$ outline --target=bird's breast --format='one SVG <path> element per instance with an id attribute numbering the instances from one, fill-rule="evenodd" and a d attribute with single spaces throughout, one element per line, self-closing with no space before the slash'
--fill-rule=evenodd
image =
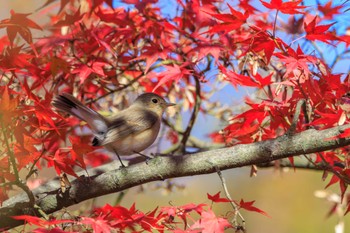
<path id="1" fill-rule="evenodd" d="M 134 133 L 122 139 L 105 146 L 107 149 L 111 150 L 111 149 L 118 153 L 118 155 L 129 155 L 134 154 L 138 152 L 141 152 L 153 144 L 153 143 L 156 139 L 159 132 L 160 126 L 160 121 L 157 122 L 157 123 L 150 128 L 139 133 Z"/>

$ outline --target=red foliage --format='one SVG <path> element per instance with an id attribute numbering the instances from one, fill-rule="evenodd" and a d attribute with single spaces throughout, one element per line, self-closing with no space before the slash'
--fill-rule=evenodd
<path id="1" fill-rule="evenodd" d="M 166 15 L 157 0 L 138 1 L 134 0 L 122 1 L 131 8 L 113 7 L 113 0 L 86 0 L 83 6 L 76 0 L 48 0 L 37 12 L 43 15 L 54 3 L 60 6 L 57 13 L 50 12 L 50 22 L 39 26 L 30 15 L 11 11 L 10 18 L 0 20 L 0 28 L 5 34 L 0 40 L 0 204 L 8 197 L 8 193 L 23 175 L 26 180 L 45 167 L 53 167 L 57 174 L 66 173 L 76 177 L 76 167 L 84 169 L 109 162 L 111 158 L 104 152 L 96 151 L 90 145 L 91 138 L 85 125 L 79 123 L 77 119 L 67 118 L 57 113 L 51 106 L 52 99 L 61 92 L 73 93 L 92 107 L 120 109 L 129 104 L 129 92 L 155 92 L 178 101 L 183 111 L 193 111 L 197 98 L 203 98 L 199 110 L 202 115 L 214 115 L 221 119 L 229 119 L 223 130 L 209 134 L 214 142 L 224 143 L 228 146 L 271 139 L 284 134 L 289 130 L 298 101 L 305 99 L 308 107 L 300 116 L 295 131 L 300 132 L 309 128 L 323 129 L 349 123 L 349 75 L 343 74 L 336 64 L 349 52 L 350 36 L 340 30 L 335 22 L 348 8 L 345 3 L 336 7 L 329 2 L 316 8 L 305 6 L 302 0 L 284 2 L 280 0 L 260 1 L 255 7 L 251 1 L 241 0 L 235 5 L 215 0 L 177 1 L 178 11 L 171 15 Z M 232 227 L 225 217 L 218 217 L 206 204 L 190 204 L 179 206 L 161 207 L 145 214 L 134 207 L 128 208 L 107 205 L 96 209 L 93 216 L 80 218 L 74 221 L 83 227 L 99 232 L 107 232 L 111 229 L 126 230 L 163 231 L 171 229 L 175 232 L 221 232 L 227 227 Z M 339 189 L 342 197 L 347 197 L 346 189 L 349 171 L 348 147 L 333 151 L 323 152 L 316 156 L 315 165 L 326 163 L 333 174 L 327 186 L 339 183 Z M 254 95 L 245 96 L 241 112 L 227 108 L 210 96 L 222 94 L 218 91 L 222 84 L 235 88 L 256 91 Z M 184 132 L 174 127 L 165 133 L 172 144 L 181 143 Z M 27 216 L 15 217 L 41 227 L 49 227 L 49 221 Z M 253 206 L 254 202 L 241 201 L 237 205 L 242 209 L 268 215 L 263 211 Z M 336 45 L 345 48 L 332 60 L 328 58 L 327 49 L 334 51 Z M 207 198 L 213 202 L 231 202 L 218 193 Z M 349 137 L 350 131 L 346 130 L 330 140 Z M 44 30 L 46 36 L 32 36 L 39 30 Z M 175 219 L 181 220 L 185 227 L 180 229 Z M 50 222 L 59 233 L 58 222 Z M 289 19 L 278 16 L 282 13 L 291 15 Z M 198 221 L 190 218 L 191 213 L 197 215 Z M 237 98 L 232 95 L 220 98 L 232 99 Z M 275 14 L 271 17 L 267 11 L 274 10 Z M 45 232 L 44 228 L 38 228 L 35 232 Z M 191 228 L 185 228 L 190 221 Z M 347 213 L 350 208 L 347 202 Z"/>

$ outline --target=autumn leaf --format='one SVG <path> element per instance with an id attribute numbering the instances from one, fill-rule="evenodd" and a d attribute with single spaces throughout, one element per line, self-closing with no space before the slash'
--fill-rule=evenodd
<path id="1" fill-rule="evenodd" d="M 280 57 L 280 61 L 284 62 L 286 67 L 285 77 L 288 77 L 289 74 L 293 74 L 293 77 L 303 83 L 305 79 L 309 79 L 310 75 L 309 63 L 312 64 L 316 64 L 317 60 L 314 56 L 305 55 L 300 46 L 298 44 L 298 48 L 295 52 L 292 48 L 288 48 L 287 52 L 288 56 L 284 53 L 277 53 L 275 54 L 279 59 Z"/>
<path id="2" fill-rule="evenodd" d="M 214 212 L 210 209 L 206 211 L 202 211 L 200 220 L 196 221 L 191 227 L 190 229 L 196 230 L 197 229 L 202 229 L 201 233 L 224 233 L 224 230 L 228 228 L 232 227 L 228 220 L 224 218 L 217 217 Z"/>
<path id="3" fill-rule="evenodd" d="M 71 151 L 72 159 L 78 161 L 81 167 L 85 169 L 86 169 L 86 167 L 84 159 L 84 155 L 85 155 L 90 152 L 91 152 L 95 149 L 94 147 L 90 145 L 90 137 L 85 138 L 74 136 L 69 136 L 69 139 L 72 145 Z"/>
<path id="4" fill-rule="evenodd" d="M 80 21 L 81 21 L 85 14 L 86 13 L 81 14 L 80 12 L 80 8 L 78 8 L 74 14 L 63 13 L 65 14 L 65 19 L 63 20 L 58 21 L 54 26 L 59 27 L 65 26 L 69 26 Z"/>
<path id="5" fill-rule="evenodd" d="M 12 216 L 12 218 L 18 220 L 22 220 L 24 221 L 30 225 L 41 226 L 46 226 L 58 224 L 65 223 L 70 223 L 74 222 L 74 221 L 66 219 L 59 220 L 55 219 L 46 220 L 35 216 L 27 215 L 22 215 L 18 216 Z"/>
<path id="6" fill-rule="evenodd" d="M 93 231 L 93 232 L 100 233 L 110 233 L 112 229 L 112 228 L 109 224 L 107 220 L 103 219 L 103 218 L 98 216 L 98 217 L 93 218 L 87 217 L 82 217 L 80 221 L 80 223 L 87 225 L 90 225 Z"/>
<path id="7" fill-rule="evenodd" d="M 144 72 L 147 73 L 150 67 L 159 59 L 163 59 L 163 60 L 167 59 L 168 55 L 171 51 L 158 45 L 153 44 L 150 46 L 146 46 L 143 48 L 144 52 L 142 52 L 142 54 L 136 58 L 130 61 L 145 60 L 146 64 Z"/>
<path id="8" fill-rule="evenodd" d="M 15 69 L 18 68 L 24 68 L 22 67 L 32 68 L 31 59 L 35 57 L 31 54 L 21 52 L 22 48 L 23 50 L 23 46 L 18 47 L 15 46 L 11 47 L 7 47 L 3 50 L 3 54 L 0 54 L 0 58 L 1 64 L 3 69 L 10 71 Z"/>
<path id="9" fill-rule="evenodd" d="M 220 202 L 231 202 L 229 199 L 225 198 L 221 198 L 220 195 L 221 192 L 219 192 L 214 195 L 213 196 L 207 193 L 207 195 L 208 199 L 212 201 L 213 202 L 219 203 Z"/>
<path id="10" fill-rule="evenodd" d="M 329 1 L 324 5 L 318 4 L 318 10 L 323 13 L 324 17 L 324 19 L 333 19 L 335 15 L 341 14 L 340 9 L 342 9 L 342 5 L 336 6 L 331 6 L 334 1 Z"/>
<path id="11" fill-rule="evenodd" d="M 242 208 L 246 210 L 256 212 L 264 215 L 268 217 L 270 217 L 266 212 L 252 205 L 256 202 L 254 201 L 246 202 L 241 199 L 241 201 L 239 203 L 240 208 Z"/>
<path id="12" fill-rule="evenodd" d="M 1 119 L 3 125 L 6 125 L 10 123 L 14 118 L 17 114 L 16 110 L 18 106 L 19 101 L 18 97 L 13 98 L 10 93 L 12 92 L 10 91 L 9 90 L 7 86 L 3 88 L 2 93 L 0 97 L 0 121 Z M 1 92 L 1 88 L 0 90 Z"/>
<path id="13" fill-rule="evenodd" d="M 30 30 L 30 28 L 41 30 L 43 29 L 37 24 L 33 21 L 27 18 L 30 14 L 26 14 L 16 13 L 15 11 L 11 10 L 11 16 L 9 19 L 5 19 L 1 21 L 0 22 L 0 28 L 6 28 L 8 37 L 12 45 L 17 34 L 19 34 L 27 43 L 31 44 L 32 42 L 32 34 Z"/>
<path id="14" fill-rule="evenodd" d="M 330 41 L 339 40 L 336 36 L 329 32 L 328 33 L 329 28 L 335 24 L 336 22 L 330 24 L 324 25 L 316 25 L 317 16 L 309 23 L 308 24 L 304 22 L 304 27 L 306 34 L 306 39 L 311 40 L 319 40 L 324 42 L 330 44 Z"/>
<path id="15" fill-rule="evenodd" d="M 212 33 L 221 32 L 226 33 L 235 30 L 239 28 L 245 23 L 249 16 L 249 12 L 242 13 L 233 9 L 229 4 L 227 4 L 230 10 L 230 14 L 222 14 L 224 13 L 219 14 L 215 14 L 207 12 L 206 13 L 212 16 L 218 20 L 222 21 L 222 23 L 212 26 L 212 28 L 208 31 L 206 32 Z"/>
<path id="16" fill-rule="evenodd" d="M 299 6 L 299 5 L 302 1 L 303 0 L 291 1 L 284 2 L 281 0 L 271 0 L 271 2 L 270 3 L 260 0 L 261 2 L 266 8 L 279 10 L 281 12 L 285 14 L 303 14 L 305 13 L 298 10 L 302 10 L 306 8 L 306 6 Z"/>
<path id="17" fill-rule="evenodd" d="M 252 87 L 256 87 L 261 88 L 272 83 L 271 80 L 273 73 L 264 78 L 259 74 L 257 73 L 256 75 L 252 75 L 252 77 L 247 76 L 238 74 L 234 72 L 226 70 L 223 66 L 219 66 L 219 68 L 224 75 L 225 73 L 225 79 L 226 79 L 231 82 L 231 84 L 235 87 L 239 86 L 237 85 Z"/>
<path id="18" fill-rule="evenodd" d="M 175 64 L 172 66 L 165 66 L 163 67 L 167 70 L 161 73 L 158 78 L 159 80 L 158 84 L 156 85 L 152 91 L 152 92 L 162 85 L 167 82 L 172 81 L 178 82 L 185 77 L 186 77 L 191 74 L 191 71 L 184 67 L 188 64 L 185 63 L 184 65 L 180 66 L 179 66 Z"/>
<path id="19" fill-rule="evenodd" d="M 74 160 L 68 156 L 68 153 L 70 152 L 64 152 L 59 149 L 55 152 L 54 156 L 44 156 L 44 157 L 48 162 L 48 167 L 49 167 L 53 166 L 58 174 L 60 174 L 63 172 L 73 176 L 78 177 L 73 168 L 76 165 L 78 165 L 75 160 Z"/>

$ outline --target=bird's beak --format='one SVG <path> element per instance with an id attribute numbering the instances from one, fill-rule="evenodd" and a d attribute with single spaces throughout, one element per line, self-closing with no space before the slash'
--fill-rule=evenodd
<path id="1" fill-rule="evenodd" d="M 177 105 L 174 103 L 166 103 L 166 107 L 169 107 Z"/>

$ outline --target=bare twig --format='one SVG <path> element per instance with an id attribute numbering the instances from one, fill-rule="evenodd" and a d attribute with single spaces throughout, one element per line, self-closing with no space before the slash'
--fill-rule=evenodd
<path id="1" fill-rule="evenodd" d="M 185 153 L 186 151 L 186 144 L 191 132 L 198 115 L 200 107 L 202 101 L 201 96 L 201 89 L 199 79 L 196 77 L 194 77 L 196 90 L 196 95 L 194 108 L 189 122 L 185 131 L 184 131 L 182 139 L 180 145 L 180 149 L 182 153 Z"/>
<path id="2" fill-rule="evenodd" d="M 236 229 L 243 230 L 241 231 L 245 232 L 245 220 L 239 211 L 239 208 L 231 197 L 228 191 L 225 179 L 224 178 L 220 169 L 216 166 L 216 171 L 220 179 L 226 196 L 230 201 L 230 203 L 234 211 L 233 225 L 234 225 Z M 237 217 L 237 216 L 241 219 L 242 225 L 238 224 Z"/>

